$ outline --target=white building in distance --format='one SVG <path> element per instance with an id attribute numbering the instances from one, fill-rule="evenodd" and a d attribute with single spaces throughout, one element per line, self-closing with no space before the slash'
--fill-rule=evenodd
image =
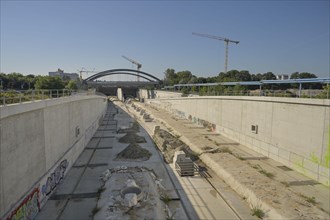
<path id="1" fill-rule="evenodd" d="M 289 75 L 285 74 L 281 74 L 283 75 L 277 75 L 276 78 L 278 80 L 288 80 L 289 79 Z"/>
<path id="2" fill-rule="evenodd" d="M 62 79 L 67 79 L 74 80 L 79 79 L 79 75 L 76 73 L 65 73 L 63 69 L 62 71 L 59 67 L 58 70 L 55 72 L 49 72 L 49 76 L 58 76 Z"/>

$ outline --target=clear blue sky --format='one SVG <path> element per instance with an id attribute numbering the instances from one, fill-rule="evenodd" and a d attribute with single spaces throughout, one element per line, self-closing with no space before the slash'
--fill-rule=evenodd
<path id="1" fill-rule="evenodd" d="M 162 1 L 6 1 L 1 0 L 1 73 L 19 72 L 25 74 L 38 74 L 45 75 L 60 68 L 68 72 L 75 72 L 83 67 L 100 71 L 116 68 L 136 68 L 120 56 L 125 55 L 143 64 L 142 70 L 163 78 L 163 73 L 168 67 L 178 71 L 189 70 L 196 76 L 213 76 L 224 70 L 225 47 L 224 42 L 192 35 L 193 32 L 215 35 L 241 41 L 238 45 L 230 44 L 228 69 L 249 70 L 252 74 L 270 71 L 276 74 L 290 74 L 294 72 L 311 72 L 320 77 L 329 77 L 329 37 L 329 0 L 325 1 L 313 0 L 305 1 Z"/>

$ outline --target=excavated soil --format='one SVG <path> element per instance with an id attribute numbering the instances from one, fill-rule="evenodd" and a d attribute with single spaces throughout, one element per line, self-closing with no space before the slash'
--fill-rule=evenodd
<path id="1" fill-rule="evenodd" d="M 136 160 L 143 161 L 148 160 L 151 156 L 152 155 L 148 150 L 143 148 L 137 144 L 132 143 L 122 151 L 121 152 L 117 154 L 117 159 L 121 159 Z"/>
<path id="2" fill-rule="evenodd" d="M 127 133 L 127 134 L 119 139 L 119 142 L 122 143 L 133 143 L 131 144 L 138 143 L 146 143 L 146 141 L 144 137 L 140 136 L 135 133 Z"/>

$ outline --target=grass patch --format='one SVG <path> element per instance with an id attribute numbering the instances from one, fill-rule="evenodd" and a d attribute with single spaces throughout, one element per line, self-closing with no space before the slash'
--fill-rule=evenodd
<path id="1" fill-rule="evenodd" d="M 265 215 L 264 211 L 258 208 L 254 207 L 251 211 L 251 215 L 254 216 L 255 216 L 261 219 L 264 217 L 265 217 Z"/>

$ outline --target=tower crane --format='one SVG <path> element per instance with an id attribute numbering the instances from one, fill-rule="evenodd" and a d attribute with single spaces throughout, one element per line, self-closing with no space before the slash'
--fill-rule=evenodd
<path id="1" fill-rule="evenodd" d="M 94 70 L 95 69 L 91 70 L 86 70 L 85 68 L 81 68 L 81 70 L 78 70 L 80 76 L 80 80 L 82 80 L 82 73 L 90 73 L 99 72 Z"/>
<path id="2" fill-rule="evenodd" d="M 230 40 L 230 39 L 217 36 L 215 36 L 204 34 L 196 33 L 192 33 L 193 35 L 202 36 L 200 37 L 205 37 L 213 39 L 220 40 L 224 41 L 226 45 L 225 60 L 225 73 L 227 73 L 228 59 L 228 44 L 230 43 L 234 43 L 238 44 L 240 42 L 238 41 Z"/>
<path id="3" fill-rule="evenodd" d="M 138 72 L 140 69 L 141 67 L 142 69 L 142 64 L 139 63 L 125 56 L 122 56 L 123 58 L 136 65 L 137 67 Z M 137 79 L 137 81 L 140 81 L 139 73 L 136 74 L 138 74 Z"/>

